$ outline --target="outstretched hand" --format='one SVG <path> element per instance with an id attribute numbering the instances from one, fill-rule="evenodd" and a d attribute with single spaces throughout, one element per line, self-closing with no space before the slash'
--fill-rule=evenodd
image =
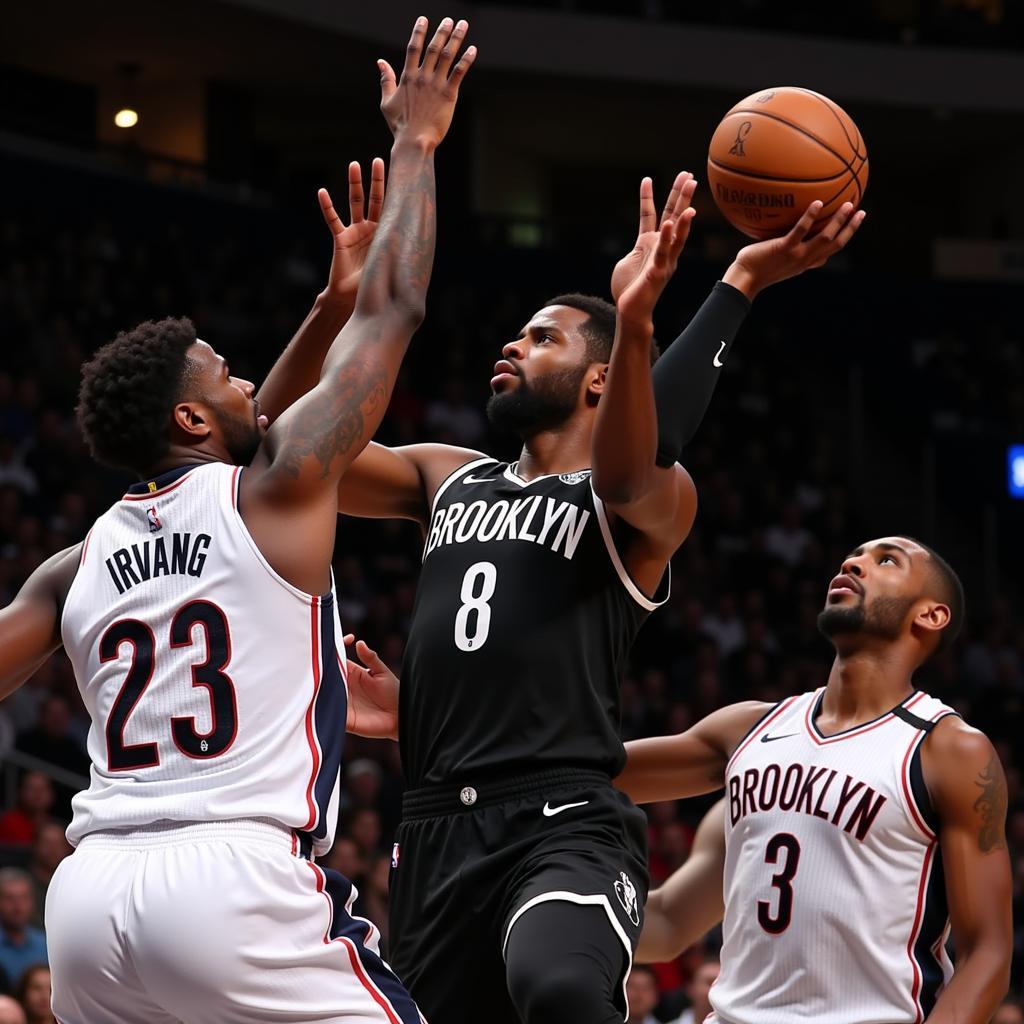
<path id="1" fill-rule="evenodd" d="M 478 53 L 475 46 L 468 47 L 457 62 L 453 64 L 468 31 L 468 22 L 461 20 L 454 24 L 451 18 L 442 19 L 424 54 L 424 42 L 428 28 L 427 18 L 421 16 L 416 22 L 408 46 L 400 80 L 387 60 L 378 60 L 381 75 L 382 111 L 396 140 L 407 139 L 430 148 L 437 146 L 445 136 L 451 123 L 461 83 Z"/>
<path id="2" fill-rule="evenodd" d="M 611 278 L 611 290 L 620 316 L 632 320 L 650 320 L 655 306 L 665 286 L 674 273 L 681 253 L 688 237 L 695 210 L 690 206 L 697 182 L 689 172 L 682 172 L 676 177 L 659 221 L 654 203 L 652 178 L 644 177 L 640 190 L 640 217 L 638 237 L 633 250 L 616 265 Z"/>
<path id="3" fill-rule="evenodd" d="M 385 195 L 385 171 L 383 159 L 376 158 L 372 162 L 368 208 L 365 204 L 361 167 L 358 162 L 349 163 L 348 182 L 350 223 L 345 225 L 336 211 L 328 191 L 322 187 L 317 193 L 323 217 L 333 237 L 333 252 L 326 293 L 350 308 L 354 307 L 360 278 L 380 217 Z"/>
<path id="4" fill-rule="evenodd" d="M 751 299 L 764 288 L 823 265 L 836 253 L 843 249 L 860 227 L 866 216 L 866 211 L 855 211 L 853 203 L 844 203 L 819 232 L 810 234 L 824 204 L 816 200 L 786 235 L 748 245 L 739 251 L 733 263 L 723 277 L 723 281 L 735 287 Z"/>
<path id="5" fill-rule="evenodd" d="M 352 633 L 344 636 L 345 647 L 355 644 L 355 653 L 364 665 L 349 659 L 347 665 L 348 704 L 346 726 L 347 732 L 371 738 L 398 739 L 398 711 L 399 681 L 375 652 L 363 640 L 356 640 Z"/>

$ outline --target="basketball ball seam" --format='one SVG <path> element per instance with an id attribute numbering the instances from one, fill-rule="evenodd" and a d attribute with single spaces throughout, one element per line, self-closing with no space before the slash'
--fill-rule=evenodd
<path id="1" fill-rule="evenodd" d="M 853 176 L 857 184 L 858 192 L 863 196 L 863 191 L 858 174 L 849 161 L 826 142 L 813 133 L 783 117 L 763 111 L 742 108 L 731 110 L 727 116 L 735 114 L 745 114 L 753 116 L 760 116 L 786 125 L 815 142 L 841 162 L 844 166 Z M 868 161 L 865 155 L 861 167 Z M 750 173 L 744 171 L 736 173 Z M 859 152 L 854 154 L 859 157 Z"/>
<path id="2" fill-rule="evenodd" d="M 723 163 L 709 156 L 708 163 L 713 165 L 720 170 L 734 173 L 746 177 L 771 181 L 783 184 L 805 184 L 822 183 L 832 181 L 846 174 L 853 174 L 852 170 L 847 167 L 833 175 L 816 178 L 783 178 L 751 171 L 747 169 Z"/>
<path id="3" fill-rule="evenodd" d="M 857 127 L 858 142 L 853 141 L 834 104 L 826 97 L 813 91 L 799 87 L 790 87 L 800 92 L 810 96 L 818 100 L 826 107 L 836 120 L 844 134 L 855 156 L 867 160 L 867 153 L 861 153 L 860 146 L 864 141 Z"/>

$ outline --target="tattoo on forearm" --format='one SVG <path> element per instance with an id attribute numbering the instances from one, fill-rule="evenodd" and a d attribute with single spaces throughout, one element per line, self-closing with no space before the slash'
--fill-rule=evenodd
<path id="1" fill-rule="evenodd" d="M 982 791 L 973 805 L 981 820 L 978 836 L 978 844 L 981 852 L 986 853 L 1005 847 L 1004 824 L 1007 808 L 1007 790 L 1005 778 L 997 757 L 993 754 L 986 768 L 979 773 L 974 782 Z"/>
<path id="2" fill-rule="evenodd" d="M 330 390 L 324 393 L 324 400 L 308 402 L 289 426 L 280 448 L 278 459 L 282 470 L 293 478 L 300 476 L 303 462 L 312 455 L 319 464 L 321 480 L 328 478 L 334 458 L 346 455 L 364 436 L 367 417 L 374 418 L 387 400 L 387 375 L 382 367 L 362 364 L 347 364 L 337 370 Z"/>

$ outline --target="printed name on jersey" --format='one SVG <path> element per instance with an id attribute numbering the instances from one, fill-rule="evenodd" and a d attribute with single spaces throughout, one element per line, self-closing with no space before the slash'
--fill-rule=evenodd
<path id="1" fill-rule="evenodd" d="M 763 769 L 752 767 L 729 777 L 729 812 L 732 826 L 748 815 L 775 809 L 812 816 L 828 821 L 860 841 L 864 840 L 887 798 L 865 783 L 846 774 L 841 784 L 837 782 L 838 771 L 824 767 L 813 767 L 791 762 L 784 771 L 778 764 L 769 764 Z"/>
<path id="2" fill-rule="evenodd" d="M 424 558 L 439 546 L 477 541 L 525 541 L 547 546 L 568 560 L 573 558 L 591 513 L 574 503 L 538 494 L 514 500 L 501 499 L 491 504 L 482 499 L 468 503 L 457 501 L 434 512 Z"/>
<path id="3" fill-rule="evenodd" d="M 120 595 L 139 583 L 162 576 L 175 575 L 201 576 L 206 563 L 208 549 L 212 541 L 211 535 L 200 533 L 196 535 L 187 532 L 170 534 L 170 545 L 166 536 L 157 536 L 145 542 L 116 550 L 104 563 Z"/>

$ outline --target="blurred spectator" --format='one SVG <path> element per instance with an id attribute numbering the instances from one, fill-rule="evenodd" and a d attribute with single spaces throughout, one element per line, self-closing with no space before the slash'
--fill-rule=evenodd
<path id="1" fill-rule="evenodd" d="M 686 992 L 690 1006 L 671 1024 L 701 1024 L 712 1011 L 709 995 L 711 988 L 717 979 L 720 971 L 720 964 L 717 958 L 708 958 L 697 969 L 686 988 Z"/>
<path id="2" fill-rule="evenodd" d="M 41 823 L 37 830 L 27 867 L 33 885 L 35 909 L 31 923 L 40 929 L 44 928 L 44 915 L 46 894 L 54 873 L 61 862 L 73 852 L 72 848 L 66 837 L 64 826 L 50 819 Z"/>
<path id="3" fill-rule="evenodd" d="M 71 712 L 68 702 L 64 697 L 54 694 L 45 698 L 40 707 L 38 725 L 18 735 L 15 747 L 24 753 L 84 777 L 88 776 L 90 763 L 87 754 L 72 736 Z M 60 784 L 57 788 L 57 808 L 61 816 L 70 818 L 70 801 L 76 789 Z"/>
<path id="4" fill-rule="evenodd" d="M 26 970 L 34 965 L 48 962 L 45 937 L 42 931 L 30 924 L 34 911 L 34 899 L 31 879 L 27 873 L 15 868 L 2 868 L 0 872 L 0 968 L 11 982 L 16 982 Z"/>
<path id="5" fill-rule="evenodd" d="M 789 501 L 784 507 L 780 521 L 768 527 L 764 537 L 766 551 L 790 567 L 798 566 L 813 537 L 802 525 L 802 511 L 798 501 Z"/>
<path id="6" fill-rule="evenodd" d="M 0 843 L 30 846 L 35 840 L 40 826 L 48 817 L 52 811 L 55 801 L 54 787 L 47 776 L 38 772 L 29 771 L 24 773 L 19 783 L 16 806 L 0 816 Z"/>
<path id="7" fill-rule="evenodd" d="M 14 998 L 4 995 L 0 995 L 0 1024 L 27 1024 L 26 1018 L 21 1006 Z"/>
<path id="8" fill-rule="evenodd" d="M 38 963 L 26 970 L 15 988 L 15 995 L 24 1010 L 27 1024 L 58 1024 L 51 1011 L 51 977 L 49 968 L 43 963 Z"/>
<path id="9" fill-rule="evenodd" d="M 1024 1024 L 1024 1005 L 1016 998 L 1008 997 L 1000 1004 L 991 1020 L 991 1024 Z"/>
<path id="10" fill-rule="evenodd" d="M 627 1024 L 659 1024 L 653 1012 L 659 1001 L 659 992 L 655 973 L 649 965 L 641 964 L 633 966 L 626 983 L 626 991 L 629 1009 Z"/>

